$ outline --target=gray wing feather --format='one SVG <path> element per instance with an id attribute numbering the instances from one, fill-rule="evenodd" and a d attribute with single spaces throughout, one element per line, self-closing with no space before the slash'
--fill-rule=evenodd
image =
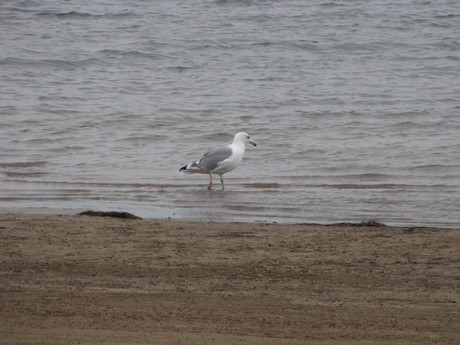
<path id="1" fill-rule="evenodd" d="M 199 161 L 192 164 L 200 169 L 208 170 L 210 171 L 216 168 L 218 164 L 228 158 L 232 155 L 232 149 L 227 147 L 223 148 L 215 149 L 207 152 L 201 157 Z"/>

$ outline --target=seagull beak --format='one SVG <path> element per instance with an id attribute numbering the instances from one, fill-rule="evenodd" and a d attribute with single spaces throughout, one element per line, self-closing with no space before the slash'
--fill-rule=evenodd
<path id="1" fill-rule="evenodd" d="M 249 143 L 255 147 L 257 147 L 256 141 L 255 143 L 254 141 L 250 139 L 249 142 Z"/>

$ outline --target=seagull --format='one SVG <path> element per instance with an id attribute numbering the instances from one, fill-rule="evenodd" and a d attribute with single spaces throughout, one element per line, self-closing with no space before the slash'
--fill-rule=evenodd
<path id="1" fill-rule="evenodd" d="M 233 170 L 238 167 L 241 163 L 245 153 L 245 144 L 248 143 L 257 148 L 257 145 L 246 132 L 239 132 L 234 137 L 233 143 L 221 148 L 212 149 L 204 153 L 200 159 L 194 162 L 180 168 L 179 171 L 185 173 L 196 173 L 209 174 L 210 182 L 209 180 L 208 190 L 212 190 L 213 185 L 212 180 L 212 174 L 219 174 L 222 187 L 224 191 L 224 184 L 223 175 L 228 172 Z"/>

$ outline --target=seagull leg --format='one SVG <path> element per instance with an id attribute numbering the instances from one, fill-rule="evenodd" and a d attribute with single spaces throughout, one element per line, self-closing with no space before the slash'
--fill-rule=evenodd
<path id="1" fill-rule="evenodd" d="M 222 190 L 224 190 L 224 184 L 223 175 L 220 175 L 220 179 L 222 187 Z"/>
<path id="2" fill-rule="evenodd" d="M 210 181 L 208 186 L 208 190 L 212 190 L 212 184 L 213 186 L 212 181 L 212 173 L 211 172 L 209 173 Z"/>

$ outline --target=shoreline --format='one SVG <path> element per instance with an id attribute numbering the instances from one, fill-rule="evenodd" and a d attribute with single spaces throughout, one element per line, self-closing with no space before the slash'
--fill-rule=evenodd
<path id="1" fill-rule="evenodd" d="M 409 344 L 432 343 L 455 344 L 460 340 L 458 333 L 459 317 L 456 271 L 460 244 L 460 229 L 424 227 L 396 227 L 343 224 L 326 225 L 218 222 L 165 219 L 125 219 L 71 215 L 0 213 L 0 275 L 0 331 L 8 344 L 29 344 L 36 343 L 59 344 L 75 343 L 90 344 L 99 341 L 109 344 L 159 343 L 164 344 L 327 344 Z"/>
<path id="2" fill-rule="evenodd" d="M 165 221 L 192 222 L 225 223 L 246 224 L 276 225 L 285 226 L 299 225 L 314 226 L 324 226 L 329 227 L 338 226 L 361 227 L 368 225 L 372 227 L 400 228 L 425 229 L 433 229 L 459 230 L 460 226 L 431 225 L 417 224 L 419 223 L 409 224 L 390 224 L 374 219 L 363 218 L 355 221 L 322 222 L 315 222 L 295 221 L 289 222 L 267 221 L 249 221 L 241 220 L 213 219 L 199 220 L 201 219 L 182 217 L 174 217 L 174 212 L 169 216 L 148 217 L 140 216 L 134 212 L 117 209 L 101 210 L 94 210 L 86 208 L 45 208 L 47 207 L 38 208 L 34 207 L 30 208 L 24 208 L 15 207 L 11 208 L 0 208 L 0 216 L 9 214 L 28 215 L 64 216 L 77 216 L 83 212 L 121 213 L 127 213 L 131 214 L 135 217 L 145 220 L 156 221 L 154 220 Z"/>

